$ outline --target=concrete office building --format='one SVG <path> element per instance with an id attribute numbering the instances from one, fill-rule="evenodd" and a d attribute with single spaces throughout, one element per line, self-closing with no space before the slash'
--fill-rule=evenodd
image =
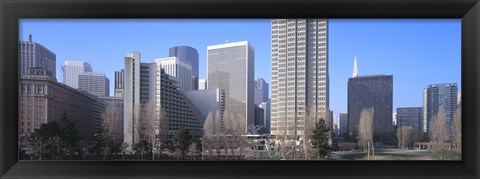
<path id="1" fill-rule="evenodd" d="M 199 90 L 206 90 L 207 88 L 207 79 L 200 79 L 199 82 Z"/>
<path id="2" fill-rule="evenodd" d="M 171 47 L 169 50 L 169 56 L 172 57 L 177 57 L 190 63 L 192 68 L 192 71 L 191 84 L 193 90 L 198 90 L 199 88 L 199 56 L 198 51 L 194 48 L 187 46 L 177 46 L 175 47 Z"/>
<path id="3" fill-rule="evenodd" d="M 268 95 L 269 87 L 268 82 L 267 84 L 263 78 L 260 78 L 255 81 L 255 105 L 259 105 L 263 102 L 268 102 L 269 97 Z"/>
<path id="4" fill-rule="evenodd" d="M 124 101 L 124 142 L 131 146 L 139 140 L 139 136 L 136 131 L 140 126 L 135 122 L 140 120 L 141 110 L 135 110 L 148 103 L 153 106 L 155 122 L 159 122 L 162 110 L 166 111 L 166 121 L 168 126 L 167 132 L 169 140 L 179 130 L 183 128 L 188 129 L 191 134 L 200 135 L 203 127 L 197 117 L 192 110 L 184 96 L 179 89 L 180 88 L 178 80 L 170 79 L 172 76 L 166 73 L 162 66 L 162 61 L 158 60 L 153 63 L 141 63 L 140 57 L 140 53 L 135 52 L 125 54 L 124 83 L 124 93 L 123 97 Z M 155 131 L 159 132 L 156 127 Z"/>
<path id="5" fill-rule="evenodd" d="M 175 80 L 170 79 L 171 76 L 165 73 L 158 63 L 157 63 L 155 72 L 157 73 L 156 78 L 155 92 L 153 93 L 158 97 L 154 99 L 155 103 L 155 113 L 157 121 L 161 111 L 160 108 L 164 109 L 166 113 L 166 119 L 168 127 L 167 132 L 169 140 L 181 129 L 189 129 L 190 134 L 197 135 L 201 135 L 203 131 L 203 126 L 199 116 L 196 116 L 193 109 L 186 98 L 179 89 L 178 85 Z"/>
<path id="6" fill-rule="evenodd" d="M 398 128 L 404 127 L 406 126 L 410 126 L 416 131 L 421 132 L 423 127 L 422 125 L 423 121 L 423 111 L 422 107 L 406 107 L 404 108 L 397 108 L 396 117 L 396 124 Z"/>
<path id="7" fill-rule="evenodd" d="M 122 70 L 114 72 L 114 96 L 122 98 L 123 97 L 124 83 L 124 71 L 122 68 Z"/>
<path id="8" fill-rule="evenodd" d="M 78 89 L 78 75 L 84 72 L 92 72 L 92 68 L 90 64 L 86 62 L 82 61 L 65 61 L 62 67 L 63 73 L 63 83 L 73 88 Z"/>
<path id="9" fill-rule="evenodd" d="M 27 75 L 30 68 L 33 67 L 42 67 L 48 71 L 48 75 L 52 78 L 56 78 L 56 54 L 51 51 L 42 45 L 38 43 L 32 41 L 32 36 L 30 33 L 28 41 L 19 41 L 18 51 L 19 63 L 18 77 L 22 79 L 22 76 Z"/>
<path id="10" fill-rule="evenodd" d="M 139 51 L 125 54 L 124 63 L 124 133 L 124 142 L 130 146 L 127 150 L 130 150 L 132 145 L 139 141 L 139 137 L 136 131 L 138 123 L 137 123 L 140 119 L 140 107 L 150 101 L 150 99 L 155 99 L 155 93 L 152 91 L 155 91 L 155 78 L 152 78 L 156 75 L 155 72 L 155 64 L 147 64 L 141 63 L 140 55 Z"/>
<path id="11" fill-rule="evenodd" d="M 224 90 L 217 88 L 212 88 L 214 89 L 200 90 L 185 91 L 181 93 L 185 96 L 188 103 L 202 125 L 203 126 L 207 116 L 209 112 L 212 112 L 212 115 L 215 115 L 217 111 L 220 113 L 221 121 L 223 121 L 223 117 L 225 109 L 225 94 Z"/>
<path id="12" fill-rule="evenodd" d="M 282 131 L 287 129 L 287 137 L 292 137 L 297 138 L 303 134 L 304 127 L 303 127 L 305 115 L 308 110 L 315 115 L 315 119 L 322 119 L 327 120 L 329 104 L 328 46 L 328 19 L 273 19 L 271 23 L 271 43 L 272 67 L 271 96 L 271 127 L 272 135 L 283 135 Z"/>
<path id="13" fill-rule="evenodd" d="M 93 142 L 95 123 L 102 108 L 97 103 L 97 98 L 89 93 L 78 90 L 58 82 L 53 78 L 50 77 L 51 71 L 40 67 L 33 67 L 29 69 L 29 73 L 19 80 L 19 102 L 18 127 L 20 135 L 28 135 L 43 124 L 59 119 L 61 115 L 65 112 L 67 119 L 74 123 L 78 131 L 80 138 L 88 143 Z"/>
<path id="14" fill-rule="evenodd" d="M 226 95 L 225 104 L 225 110 L 232 114 L 240 115 L 244 117 L 246 126 L 253 125 L 254 121 L 254 49 L 247 40 L 246 41 L 238 42 L 209 46 L 207 48 L 207 68 L 208 89 L 215 88 L 220 88 L 224 90 Z"/>
<path id="15" fill-rule="evenodd" d="M 339 136 L 343 137 L 347 137 L 348 135 L 348 113 L 344 112 L 340 112 L 342 113 L 339 113 Z"/>
<path id="16" fill-rule="evenodd" d="M 441 84 L 434 84 L 427 86 L 424 90 L 423 94 L 424 98 L 423 103 L 423 132 L 429 133 L 431 126 L 432 118 L 437 115 L 440 108 L 443 108 L 445 113 L 445 121 L 448 133 L 452 132 L 451 131 L 451 123 L 453 120 L 455 112 L 457 108 L 457 95 L 458 89 L 456 83 L 445 83 Z"/>
<path id="17" fill-rule="evenodd" d="M 159 64 L 162 69 L 164 69 L 165 73 L 171 76 L 170 79 L 177 81 L 179 85 L 181 91 L 189 91 L 193 89 L 192 86 L 192 65 L 188 62 L 178 57 L 168 57 L 166 58 L 159 58 L 154 61 L 158 64 Z"/>
<path id="18" fill-rule="evenodd" d="M 105 75 L 104 73 L 90 72 L 84 72 L 79 74 L 78 75 L 78 89 L 81 90 L 88 92 L 93 95 L 97 96 L 98 97 L 108 97 L 110 93 L 109 84 L 109 80 Z"/>
<path id="19" fill-rule="evenodd" d="M 355 137 L 358 133 L 358 126 L 362 110 L 368 108 L 373 108 L 373 124 L 374 136 L 382 135 L 388 132 L 393 132 L 392 113 L 393 89 L 393 75 L 371 75 L 367 76 L 356 76 L 348 79 L 348 119 L 349 133 L 351 132 Z"/>

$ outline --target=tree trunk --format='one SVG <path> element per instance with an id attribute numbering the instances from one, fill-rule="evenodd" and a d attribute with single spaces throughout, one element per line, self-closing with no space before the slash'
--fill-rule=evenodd
<path id="1" fill-rule="evenodd" d="M 370 142 L 367 142 L 367 159 L 370 160 Z"/>

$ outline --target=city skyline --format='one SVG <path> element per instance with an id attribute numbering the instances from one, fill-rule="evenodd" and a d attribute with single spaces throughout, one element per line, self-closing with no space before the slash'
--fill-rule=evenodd
<path id="1" fill-rule="evenodd" d="M 207 46 L 229 42 L 235 42 L 247 40 L 255 47 L 255 79 L 264 78 L 267 83 L 271 84 L 270 20 L 210 20 L 203 19 L 199 20 L 20 20 L 20 41 L 27 41 L 29 33 L 33 35 L 33 41 L 43 45 L 55 53 L 57 59 L 56 68 L 58 81 L 62 82 L 61 64 L 67 60 L 81 60 L 90 63 L 95 71 L 105 73 L 110 80 L 110 94 L 113 95 L 113 73 L 123 68 L 123 54 L 132 51 L 139 51 L 142 55 L 142 61 L 148 63 L 153 62 L 156 58 L 167 57 L 171 47 L 182 45 L 190 46 L 197 49 L 200 57 L 200 79 L 206 78 L 206 60 Z M 431 84 L 442 83 L 457 83 L 461 92 L 460 73 L 460 20 L 347 20 L 329 19 L 329 34 L 330 108 L 336 114 L 347 111 L 347 80 L 352 74 L 354 56 L 357 57 L 359 75 L 384 74 L 394 75 L 393 109 L 401 107 L 414 107 L 422 105 L 422 92 L 425 87 Z M 120 27 L 131 24 L 143 25 L 147 28 L 140 28 L 139 33 L 128 33 Z M 174 31 L 165 27 L 175 25 Z M 203 33 L 212 35 L 198 36 Z M 171 37 L 166 37 L 168 33 L 172 33 Z M 128 41 L 126 37 L 132 37 Z"/>

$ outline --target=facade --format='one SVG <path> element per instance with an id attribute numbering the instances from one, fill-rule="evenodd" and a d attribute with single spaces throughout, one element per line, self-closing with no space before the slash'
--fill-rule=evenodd
<path id="1" fill-rule="evenodd" d="M 170 138 L 174 136 L 179 130 L 183 128 L 189 130 L 190 134 L 197 135 L 201 135 L 203 131 L 203 124 L 199 118 L 199 117 L 195 115 L 193 107 L 189 104 L 187 99 L 182 93 L 182 91 L 178 90 L 178 86 L 175 80 L 169 79 L 171 76 L 165 73 L 158 63 L 157 63 L 155 72 L 157 73 L 156 78 L 156 83 L 160 85 L 155 85 L 155 94 L 161 98 L 155 98 L 155 114 L 158 122 L 158 117 L 161 111 L 160 108 L 163 108 L 166 113 L 166 119 L 168 127 L 166 132 Z"/>
<path id="2" fill-rule="evenodd" d="M 199 86 L 198 84 L 199 88 L 198 90 L 204 90 L 208 89 L 207 86 L 207 79 L 200 79 L 199 82 Z"/>
<path id="3" fill-rule="evenodd" d="M 199 86 L 199 56 L 198 51 L 194 48 L 187 46 L 177 46 L 175 47 L 171 47 L 169 50 L 169 56 L 172 57 L 177 57 L 190 63 L 192 68 L 192 75 L 191 80 L 192 78 L 191 84 L 193 90 L 197 90 L 199 89 L 198 84 Z"/>
<path id="4" fill-rule="evenodd" d="M 52 78 L 56 78 L 56 54 L 40 44 L 32 41 L 32 35 L 29 35 L 29 41 L 20 41 L 18 49 L 19 64 L 18 77 L 22 79 L 22 76 L 27 75 L 29 71 L 29 68 L 34 67 L 42 67 L 48 71 L 47 75 Z"/>
<path id="5" fill-rule="evenodd" d="M 141 63 L 140 57 L 140 53 L 135 52 L 125 54 L 124 83 L 124 89 L 123 93 L 124 105 L 124 142 L 131 146 L 139 140 L 138 129 L 140 127 L 136 121 L 140 120 L 141 113 L 139 109 L 144 105 L 149 104 L 153 106 L 153 116 L 158 124 L 161 115 L 162 109 L 167 113 L 165 114 L 167 126 L 166 132 L 170 138 L 179 130 L 183 128 L 188 129 L 193 134 L 200 135 L 203 127 L 186 100 L 185 96 L 181 92 L 178 80 L 170 79 L 172 76 L 166 73 L 161 64 L 162 62 L 158 60 L 153 63 Z M 155 131 L 160 130 L 155 127 Z"/>
<path id="6" fill-rule="evenodd" d="M 223 117 L 225 109 L 225 94 L 224 90 L 217 88 L 202 90 L 198 90 L 186 91 L 182 92 L 191 108 L 194 112 L 198 119 L 201 123 L 203 127 L 203 125 L 210 111 L 214 116 L 217 111 L 220 113 L 221 121 L 223 121 Z"/>
<path id="7" fill-rule="evenodd" d="M 328 19 L 273 19 L 271 23 L 271 40 L 272 67 L 271 96 L 271 129 L 272 135 L 280 135 L 286 129 L 287 135 L 295 138 L 299 135 L 303 135 L 303 120 L 308 109 L 315 115 L 315 119 L 327 119 L 329 104 L 328 46 Z"/>
<path id="8" fill-rule="evenodd" d="M 124 97 L 123 95 L 124 101 L 124 141 L 127 145 L 131 146 L 136 143 L 135 139 L 134 134 L 135 121 L 138 121 L 140 115 L 138 110 L 133 109 L 140 106 L 140 69 L 141 65 L 140 60 L 140 53 L 134 52 L 125 54 L 124 63 Z"/>
<path id="9" fill-rule="evenodd" d="M 268 90 L 269 92 L 269 87 L 268 82 L 267 84 L 263 78 L 260 78 L 256 80 L 255 85 L 255 105 L 259 105 L 263 102 L 268 102 L 269 97 Z"/>
<path id="10" fill-rule="evenodd" d="M 271 111 L 270 102 L 263 102 L 258 106 L 264 110 L 264 118 L 263 116 L 264 122 L 264 134 L 270 134 L 271 132 L 270 127 L 271 129 Z"/>
<path id="11" fill-rule="evenodd" d="M 434 84 L 427 86 L 424 90 L 423 94 L 424 98 L 423 103 L 423 132 L 430 133 L 432 118 L 438 114 L 440 108 L 444 108 L 447 131 L 450 132 L 451 128 L 451 123 L 453 120 L 455 112 L 457 108 L 457 93 L 458 89 L 456 83 L 445 83 L 441 84 Z"/>
<path id="12" fill-rule="evenodd" d="M 93 137 L 95 125 L 96 116 L 101 110 L 101 106 L 96 105 L 96 97 L 88 93 L 80 91 L 63 84 L 59 83 L 48 75 L 51 72 L 41 67 L 30 68 L 30 73 L 19 79 L 19 114 L 18 127 L 20 135 L 27 135 L 37 129 L 43 124 L 59 119 L 61 115 L 65 112 L 67 119 L 74 123 L 82 140 L 89 142 L 93 142 Z"/>
<path id="13" fill-rule="evenodd" d="M 168 57 L 166 58 L 160 58 L 155 60 L 156 63 L 160 65 L 162 69 L 164 69 L 165 73 L 171 76 L 170 79 L 177 81 L 179 85 L 181 91 L 189 91 L 193 89 L 192 86 L 192 65 L 188 62 L 178 57 Z"/>
<path id="14" fill-rule="evenodd" d="M 207 67 L 208 89 L 215 88 L 220 88 L 224 90 L 226 95 L 225 104 L 225 110 L 229 113 L 243 116 L 247 127 L 254 124 L 254 120 L 254 49 L 247 40 L 242 42 L 238 42 L 216 45 L 207 47 Z"/>
<path id="15" fill-rule="evenodd" d="M 92 68 L 90 64 L 86 62 L 82 61 L 65 61 L 62 67 L 63 73 L 63 83 L 73 88 L 78 89 L 78 75 L 84 72 L 92 72 Z"/>
<path id="16" fill-rule="evenodd" d="M 93 95 L 97 96 L 98 97 L 108 97 L 110 93 L 109 84 L 109 80 L 105 75 L 104 73 L 90 72 L 84 72 L 79 74 L 78 75 L 78 89 L 81 90 L 88 92 Z"/>
<path id="17" fill-rule="evenodd" d="M 422 125 L 423 121 L 423 111 L 422 107 L 408 107 L 406 108 L 397 108 L 396 117 L 396 124 L 398 128 L 400 128 L 406 126 L 410 126 L 416 131 L 421 132 L 423 127 Z"/>
<path id="18" fill-rule="evenodd" d="M 124 71 L 122 68 L 122 70 L 114 72 L 114 96 L 117 97 L 123 97 L 124 83 Z"/>
<path id="19" fill-rule="evenodd" d="M 346 112 L 341 112 L 339 115 L 339 136 L 345 137 L 348 136 L 348 113 Z"/>
<path id="20" fill-rule="evenodd" d="M 265 130 L 265 126 L 264 113 L 265 113 L 264 109 L 259 107 L 260 106 L 255 106 L 254 122 L 254 126 L 256 126 L 260 127 L 258 131 L 249 131 L 253 134 L 263 134 Z"/>
<path id="21" fill-rule="evenodd" d="M 348 79 L 348 129 L 355 137 L 358 133 L 358 127 L 362 110 L 368 108 L 373 108 L 373 123 L 374 137 L 390 132 L 393 132 L 392 112 L 393 90 L 393 75 L 372 75 L 370 76 L 356 76 Z"/>

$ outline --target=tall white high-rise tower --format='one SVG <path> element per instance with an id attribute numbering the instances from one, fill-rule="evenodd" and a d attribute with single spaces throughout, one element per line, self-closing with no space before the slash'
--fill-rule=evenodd
<path id="1" fill-rule="evenodd" d="M 272 44 L 271 52 L 272 58 L 271 107 L 271 133 L 274 135 L 286 135 L 294 137 L 298 135 L 303 135 L 304 128 L 303 123 L 307 110 L 315 116 L 315 119 L 322 119 L 326 120 L 328 117 L 329 98 L 328 51 L 328 19 L 273 19 L 271 24 Z"/>

